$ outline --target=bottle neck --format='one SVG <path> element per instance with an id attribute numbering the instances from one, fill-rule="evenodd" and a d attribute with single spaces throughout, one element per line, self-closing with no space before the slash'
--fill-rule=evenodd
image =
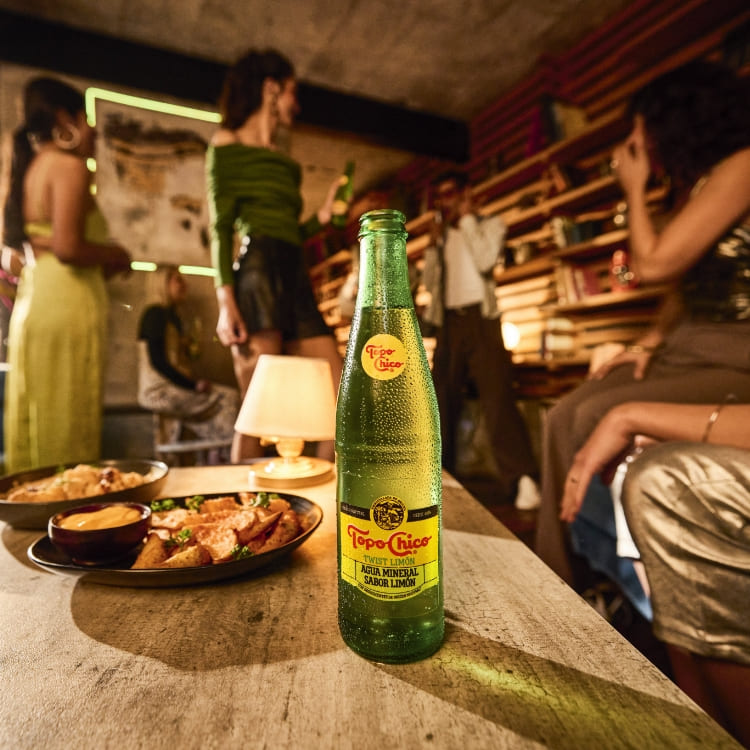
<path id="1" fill-rule="evenodd" d="M 413 303 L 410 286 L 406 250 L 406 234 L 402 223 L 392 227 L 360 232 L 360 264 L 359 287 L 357 302 L 358 307 L 386 308 L 391 307 L 412 307 Z"/>

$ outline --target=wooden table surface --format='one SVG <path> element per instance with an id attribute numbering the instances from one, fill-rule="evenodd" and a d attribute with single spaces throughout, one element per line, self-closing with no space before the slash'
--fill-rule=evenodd
<path id="1" fill-rule="evenodd" d="M 371 664 L 348 649 L 339 636 L 336 619 L 335 482 L 294 490 L 324 507 L 324 522 L 305 544 L 271 568 L 217 584 L 179 588 L 141 589 L 100 585 L 43 570 L 27 560 L 26 549 L 42 532 L 16 530 L 1 524 L 0 569 L 0 747 L 24 749 L 182 748 L 354 748 L 364 750 L 435 748 L 734 748 L 738 745 L 450 477 L 444 479 L 444 566 L 447 626 L 445 644 L 431 659 L 408 665 Z M 163 496 L 246 489 L 247 467 L 230 466 L 171 470 Z"/>

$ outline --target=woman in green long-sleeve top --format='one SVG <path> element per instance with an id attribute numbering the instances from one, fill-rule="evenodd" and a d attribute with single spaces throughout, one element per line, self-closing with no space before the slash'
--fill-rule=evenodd
<path id="1" fill-rule="evenodd" d="M 337 388 L 342 365 L 335 339 L 317 308 L 303 256 L 302 242 L 330 220 L 333 199 L 339 180 L 334 181 L 323 207 L 307 223 L 299 224 L 302 201 L 300 192 L 301 172 L 299 164 L 277 148 L 275 143 L 278 127 L 290 127 L 298 110 L 294 72 L 291 63 L 275 51 L 249 52 L 228 71 L 220 102 L 222 125 L 213 137 L 207 153 L 207 183 L 211 225 L 212 259 L 216 274 L 216 290 L 219 312 L 216 332 L 222 344 L 231 348 L 236 377 L 243 397 L 260 354 L 289 354 L 326 358 L 330 363 Z M 235 433 L 231 459 L 236 462 L 262 453 L 257 439 Z M 319 454 L 332 459 L 332 442 L 319 445 Z M 233 261 L 235 232 L 242 239 L 238 258 Z"/>

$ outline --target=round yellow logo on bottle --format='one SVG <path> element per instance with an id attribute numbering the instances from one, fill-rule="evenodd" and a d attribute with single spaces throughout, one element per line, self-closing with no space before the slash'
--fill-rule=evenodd
<path id="1" fill-rule="evenodd" d="M 361 356 L 362 365 L 368 376 L 379 380 L 390 380 L 401 374 L 406 366 L 407 358 L 406 348 L 399 338 L 389 334 L 381 333 L 373 336 L 368 340 L 362 349 Z"/>

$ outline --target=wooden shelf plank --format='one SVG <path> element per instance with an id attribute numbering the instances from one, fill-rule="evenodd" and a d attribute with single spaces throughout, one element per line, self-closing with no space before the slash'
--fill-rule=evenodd
<path id="1" fill-rule="evenodd" d="M 557 305 L 557 312 L 562 314 L 592 310 L 599 308 L 606 308 L 645 302 L 658 299 L 669 289 L 669 285 L 654 285 L 623 292 L 608 292 L 596 295 L 592 295 L 576 302 Z"/>
<path id="2" fill-rule="evenodd" d="M 335 265 L 352 261 L 352 253 L 347 249 L 343 249 L 322 261 L 309 269 L 309 274 L 312 276 L 318 275 Z"/>
<path id="3" fill-rule="evenodd" d="M 625 130 L 622 125 L 622 107 L 617 107 L 591 122 L 587 128 L 572 138 L 556 143 L 546 149 L 511 166 L 499 173 L 474 186 L 471 191 L 477 196 L 487 192 L 495 194 L 510 190 L 527 180 L 540 175 L 548 163 L 574 159 L 577 154 L 589 149 L 597 147 L 624 134 Z"/>
<path id="4" fill-rule="evenodd" d="M 613 245 L 622 243 L 627 241 L 629 237 L 629 231 L 625 229 L 608 232 L 600 235 L 590 240 L 582 243 L 578 243 L 552 252 L 553 256 L 562 260 L 573 258 L 581 258 L 590 255 L 596 254 Z"/>
<path id="5" fill-rule="evenodd" d="M 536 193 L 541 194 L 550 188 L 551 181 L 546 179 L 542 179 L 529 184 L 523 188 L 514 191 L 484 205 L 479 208 L 478 213 L 482 216 L 490 216 L 512 207 L 516 204 L 525 196 Z"/>
<path id="6" fill-rule="evenodd" d="M 605 176 L 589 182 L 582 186 L 566 191 L 544 201 L 533 207 L 521 210 L 514 208 L 500 214 L 506 223 L 509 233 L 515 233 L 535 223 L 541 223 L 550 218 L 552 214 L 563 211 L 605 200 L 619 191 L 618 183 L 613 176 Z"/>
<path id="7" fill-rule="evenodd" d="M 533 259 L 519 266 L 512 266 L 508 268 L 495 267 L 494 277 L 498 285 L 501 285 L 533 276 L 551 272 L 554 268 L 554 259 L 548 255 L 544 255 Z"/>
<path id="8" fill-rule="evenodd" d="M 411 260 L 415 259 L 421 256 L 426 248 L 430 246 L 430 235 L 426 233 L 406 242 L 407 259 Z"/>
<path id="9" fill-rule="evenodd" d="M 410 236 L 415 236 L 427 231 L 437 212 L 434 210 L 429 210 L 412 219 L 405 224 L 405 229 Z"/>
<path id="10" fill-rule="evenodd" d="M 324 314 L 334 309 L 340 305 L 339 299 L 337 297 L 333 297 L 333 298 L 323 301 L 318 304 L 318 308 L 320 312 Z"/>
<path id="11" fill-rule="evenodd" d="M 322 284 L 318 287 L 318 291 L 321 296 L 325 297 L 332 293 L 338 292 L 338 291 L 344 283 L 346 279 L 346 275 L 342 275 Z"/>

